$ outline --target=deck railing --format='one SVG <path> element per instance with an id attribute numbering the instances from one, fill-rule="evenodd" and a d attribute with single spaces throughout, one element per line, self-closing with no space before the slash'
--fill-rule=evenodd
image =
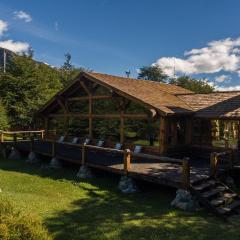
<path id="1" fill-rule="evenodd" d="M 22 139 L 30 139 L 32 137 L 36 137 L 42 139 L 44 139 L 45 130 L 36 130 L 32 131 L 0 131 L 0 143 L 6 141 L 13 141 L 15 145 L 18 139 L 24 140 Z"/>
<path id="2" fill-rule="evenodd" d="M 226 157 L 228 161 L 229 169 L 232 169 L 233 167 L 233 155 L 232 151 L 226 151 L 224 152 L 213 152 L 211 153 L 210 162 L 210 175 L 213 177 L 215 177 L 217 173 L 217 169 L 221 159 L 219 158 L 224 156 Z"/>
<path id="3" fill-rule="evenodd" d="M 82 165 L 86 164 L 86 153 L 87 149 L 91 149 L 97 151 L 107 152 L 114 153 L 122 154 L 123 156 L 123 162 L 124 168 L 123 168 L 126 175 L 130 171 L 133 158 L 141 158 L 147 160 L 155 160 L 160 163 L 166 163 L 177 164 L 182 166 L 182 175 L 181 180 L 183 189 L 189 190 L 190 186 L 190 163 L 189 158 L 178 159 L 174 158 L 165 157 L 147 154 L 141 153 L 133 153 L 130 149 L 120 150 L 115 149 L 111 148 L 100 147 L 91 145 L 87 145 L 85 143 L 82 147 Z"/>
<path id="4" fill-rule="evenodd" d="M 148 154 L 140 153 L 133 153 L 130 149 L 120 150 L 112 148 L 102 147 L 86 144 L 78 144 L 66 142 L 59 142 L 55 140 L 48 140 L 44 138 L 44 130 L 39 130 L 37 131 L 16 131 L 14 132 L 0 131 L 0 142 L 4 142 L 7 136 L 10 136 L 10 140 L 9 138 L 8 141 L 13 141 L 14 145 L 16 145 L 19 139 L 26 139 L 30 140 L 30 151 L 34 151 L 34 145 L 35 137 L 33 136 L 38 136 L 38 139 L 43 140 L 46 142 L 50 142 L 52 147 L 51 148 L 51 157 L 56 157 L 57 153 L 56 144 L 63 144 L 67 146 L 73 146 L 71 147 L 81 148 L 81 156 L 79 156 L 82 165 L 88 164 L 87 161 L 87 149 L 91 150 L 122 155 L 123 159 L 123 170 L 125 174 L 128 174 L 131 168 L 132 160 L 138 158 L 144 159 L 145 160 L 149 160 L 156 161 L 160 163 L 166 163 L 177 164 L 182 166 L 182 174 L 181 178 L 182 188 L 189 190 L 190 186 L 190 167 L 189 158 L 178 159 L 174 158 L 160 156 Z"/>

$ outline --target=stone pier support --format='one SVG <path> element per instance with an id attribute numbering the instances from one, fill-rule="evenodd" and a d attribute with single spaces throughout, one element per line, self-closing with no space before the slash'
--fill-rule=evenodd
<path id="1" fill-rule="evenodd" d="M 93 176 L 91 170 L 91 169 L 84 165 L 82 165 L 79 170 L 76 176 L 78 177 L 76 178 L 87 179 L 92 178 Z"/>
<path id="2" fill-rule="evenodd" d="M 190 192 L 182 189 L 178 189 L 176 192 L 176 198 L 171 202 L 171 206 L 173 206 L 182 210 L 187 211 L 196 211 L 199 206 L 199 205 L 196 199 L 193 198 Z"/>
<path id="3" fill-rule="evenodd" d="M 62 168 L 62 164 L 60 160 L 56 157 L 53 157 L 50 162 L 49 167 L 52 168 L 57 169 Z"/>
<path id="4" fill-rule="evenodd" d="M 137 191 L 137 187 L 136 184 L 132 178 L 126 175 L 122 176 L 121 175 L 120 181 L 118 187 L 121 192 L 126 193 L 135 193 Z"/>
<path id="5" fill-rule="evenodd" d="M 39 163 L 40 161 L 40 160 L 34 152 L 30 152 L 28 155 L 26 162 L 27 163 Z"/>
<path id="6" fill-rule="evenodd" d="M 11 150 L 11 151 L 8 157 L 9 160 L 20 160 L 21 158 L 21 154 L 20 153 L 16 148 L 12 147 Z"/>

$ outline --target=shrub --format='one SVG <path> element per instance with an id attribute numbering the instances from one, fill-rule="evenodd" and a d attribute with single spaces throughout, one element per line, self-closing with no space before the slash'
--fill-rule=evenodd
<path id="1" fill-rule="evenodd" d="M 0 198 L 0 239 L 3 240 L 52 240 L 52 237 L 51 237 L 39 218 L 30 214 L 25 214 L 15 208 L 13 204 L 7 200 L 2 198 Z"/>

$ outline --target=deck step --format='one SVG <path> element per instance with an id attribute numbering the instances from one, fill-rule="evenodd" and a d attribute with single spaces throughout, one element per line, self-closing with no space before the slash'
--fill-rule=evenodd
<path id="1" fill-rule="evenodd" d="M 226 203 L 226 202 L 233 201 L 235 200 L 233 199 L 237 197 L 237 194 L 235 193 L 224 193 L 223 196 L 220 197 L 212 200 L 210 201 L 211 205 L 215 206 L 216 207 L 217 207 Z"/>
<path id="2" fill-rule="evenodd" d="M 220 207 L 217 209 L 220 214 L 227 214 L 239 207 L 240 207 L 240 200 L 236 200 L 238 201 L 235 201 L 232 203 L 222 207 Z"/>
<path id="3" fill-rule="evenodd" d="M 227 187 L 223 186 L 217 186 L 217 187 L 208 191 L 202 193 L 202 197 L 207 198 L 209 198 L 228 189 Z"/>
<path id="4" fill-rule="evenodd" d="M 203 176 L 199 175 L 201 176 L 196 176 L 193 178 L 192 178 L 190 182 L 191 182 L 191 185 L 195 186 L 205 182 L 209 180 L 211 178 L 209 176 L 205 176 L 204 174 Z"/>
<path id="5" fill-rule="evenodd" d="M 201 191 L 205 189 L 213 186 L 217 184 L 218 183 L 214 180 L 211 180 L 204 182 L 196 186 L 194 186 L 194 189 L 197 191 Z"/>

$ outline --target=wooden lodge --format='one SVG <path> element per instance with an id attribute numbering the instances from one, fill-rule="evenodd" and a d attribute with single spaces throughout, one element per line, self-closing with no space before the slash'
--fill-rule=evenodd
<path id="1" fill-rule="evenodd" d="M 22 151 L 34 153 L 51 157 L 52 161 L 58 159 L 93 168 L 105 170 L 130 177 L 173 187 L 189 190 L 198 197 L 198 199 L 215 213 L 221 216 L 231 213 L 240 207 L 240 197 L 215 178 L 218 174 L 232 169 L 238 163 L 238 141 L 240 133 L 240 92 L 215 92 L 207 94 L 197 94 L 178 86 L 151 81 L 127 78 L 91 72 L 82 72 L 79 76 L 41 108 L 36 115 L 36 122 L 41 131 L 27 132 L 1 132 L 0 144 L 5 145 L 11 145 Z M 13 141 L 5 140 L 5 135 L 13 135 Z M 31 136 L 31 140 L 25 138 L 27 134 Z M 25 136 L 21 141 L 19 135 Z"/>
<path id="2" fill-rule="evenodd" d="M 38 115 L 44 122 L 43 128 L 48 136 L 55 134 L 69 136 L 78 136 L 83 138 L 87 136 L 91 139 L 103 139 L 111 145 L 114 142 L 119 142 L 130 148 L 135 144 L 143 145 L 143 151 L 147 153 L 152 153 L 162 155 L 176 155 L 187 156 L 186 151 L 194 152 L 189 148 L 200 149 L 205 149 L 210 152 L 217 149 L 237 149 L 238 145 L 239 132 L 240 104 L 240 92 L 217 92 L 206 94 L 196 94 L 183 88 L 173 85 L 143 80 L 120 77 L 97 73 L 89 72 L 83 72 L 72 83 L 47 103 L 43 108 L 39 110 Z"/>

